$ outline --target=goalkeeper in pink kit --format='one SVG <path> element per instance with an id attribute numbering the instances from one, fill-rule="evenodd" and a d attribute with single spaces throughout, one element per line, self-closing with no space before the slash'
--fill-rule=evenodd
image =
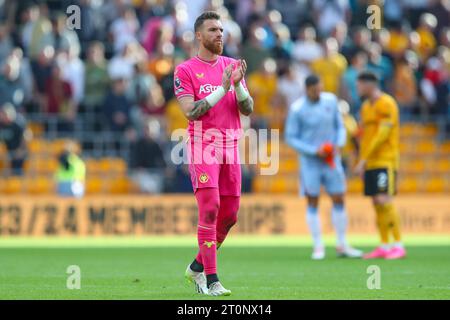
<path id="1" fill-rule="evenodd" d="M 215 296 L 230 295 L 231 291 L 224 288 L 218 279 L 216 252 L 225 239 L 231 227 L 236 223 L 241 191 L 241 171 L 238 150 L 238 143 L 241 133 L 240 113 L 247 116 L 253 112 L 253 101 L 246 88 L 244 77 L 246 69 L 246 62 L 222 56 L 223 46 L 223 28 L 218 14 L 214 12 L 205 12 L 196 19 L 194 27 L 199 46 L 198 55 L 177 66 L 174 75 L 174 86 L 175 94 L 185 115 L 189 120 L 188 154 L 190 175 L 199 211 L 197 235 L 198 239 L 199 251 L 195 259 L 186 269 L 186 278 L 195 284 L 196 292 Z"/>

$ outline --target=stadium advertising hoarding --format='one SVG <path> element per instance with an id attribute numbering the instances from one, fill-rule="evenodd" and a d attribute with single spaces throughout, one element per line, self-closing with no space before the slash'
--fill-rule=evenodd
<path id="1" fill-rule="evenodd" d="M 64 199 L 53 196 L 45 197 L 4 197 L 0 201 L 0 236 L 84 235 L 152 235 L 165 234 L 180 235 L 195 234 L 197 226 L 197 206 L 193 196 L 172 195 L 168 196 L 89 196 L 82 199 Z M 238 223 L 233 230 L 234 233 L 249 234 L 276 234 L 295 235 L 308 234 L 305 218 L 306 201 L 295 196 L 274 196 L 254 195 L 242 197 Z M 402 227 L 405 233 L 427 233 L 450 234 L 450 205 L 448 196 L 423 195 L 425 196 L 399 196 L 396 200 L 402 220 Z M 357 196 L 347 197 L 349 222 L 348 231 L 355 234 L 368 233 L 375 233 L 375 214 L 371 208 L 369 199 Z M 331 204 L 327 199 L 321 202 L 320 209 L 324 234 L 333 232 L 330 214 Z"/>

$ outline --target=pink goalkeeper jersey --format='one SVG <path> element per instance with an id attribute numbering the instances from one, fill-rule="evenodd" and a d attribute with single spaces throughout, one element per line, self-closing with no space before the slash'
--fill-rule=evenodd
<path id="1" fill-rule="evenodd" d="M 176 97 L 180 98 L 184 96 L 193 96 L 194 101 L 204 99 L 222 84 L 222 78 L 224 70 L 229 64 L 234 62 L 237 64 L 238 60 L 220 55 L 217 60 L 212 62 L 205 61 L 196 56 L 175 67 L 174 76 L 174 88 Z M 212 108 L 202 116 L 195 120 L 201 121 L 202 133 L 202 137 L 206 130 L 213 128 L 217 129 L 222 133 L 222 137 L 225 141 L 236 140 L 240 139 L 241 124 L 237 100 L 233 85 L 232 84 L 228 93 Z M 189 121 L 188 132 L 192 138 L 194 135 L 194 121 Z M 245 80 L 242 80 L 243 86 L 246 88 Z M 198 121 L 196 127 L 200 126 Z"/>

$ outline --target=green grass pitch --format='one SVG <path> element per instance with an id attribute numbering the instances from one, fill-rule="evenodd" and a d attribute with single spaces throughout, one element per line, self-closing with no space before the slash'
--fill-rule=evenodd
<path id="1" fill-rule="evenodd" d="M 406 236 L 405 241 L 409 254 L 407 259 L 398 261 L 339 259 L 335 257 L 332 238 L 327 237 L 327 258 L 323 261 L 310 261 L 310 240 L 306 237 L 246 237 L 232 235 L 218 252 L 219 276 L 225 287 L 232 290 L 232 296 L 213 299 L 450 299 L 450 236 Z M 195 254 L 195 237 L 98 238 L 77 239 L 61 238 L 28 239 L 0 238 L 0 299 L 167 299 L 184 300 L 213 298 L 195 294 L 192 286 L 185 283 L 184 270 Z M 81 290 L 70 290 L 66 288 L 67 275 L 66 270 L 69 265 L 78 265 L 81 270 Z M 367 289 L 367 267 L 375 264 L 381 269 L 381 290 L 371 290 Z M 372 249 L 376 242 L 374 237 L 352 236 L 351 243 L 365 250 Z"/>

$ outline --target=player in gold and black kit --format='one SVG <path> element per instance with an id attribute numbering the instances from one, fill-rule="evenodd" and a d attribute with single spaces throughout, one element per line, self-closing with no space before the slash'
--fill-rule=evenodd
<path id="1" fill-rule="evenodd" d="M 362 131 L 360 145 L 359 160 L 354 172 L 364 177 L 364 194 L 372 197 L 377 217 L 376 220 L 382 244 L 372 252 L 363 256 L 368 259 L 375 258 L 398 259 L 406 256 L 406 251 L 403 246 L 401 240 L 399 215 L 393 203 L 393 197 L 396 193 L 396 181 L 399 164 L 399 108 L 393 97 L 379 90 L 377 76 L 371 72 L 366 71 L 359 74 L 357 85 L 359 94 L 365 99 L 361 108 L 361 127 Z M 391 234 L 394 240 L 393 244 L 389 243 Z"/>

